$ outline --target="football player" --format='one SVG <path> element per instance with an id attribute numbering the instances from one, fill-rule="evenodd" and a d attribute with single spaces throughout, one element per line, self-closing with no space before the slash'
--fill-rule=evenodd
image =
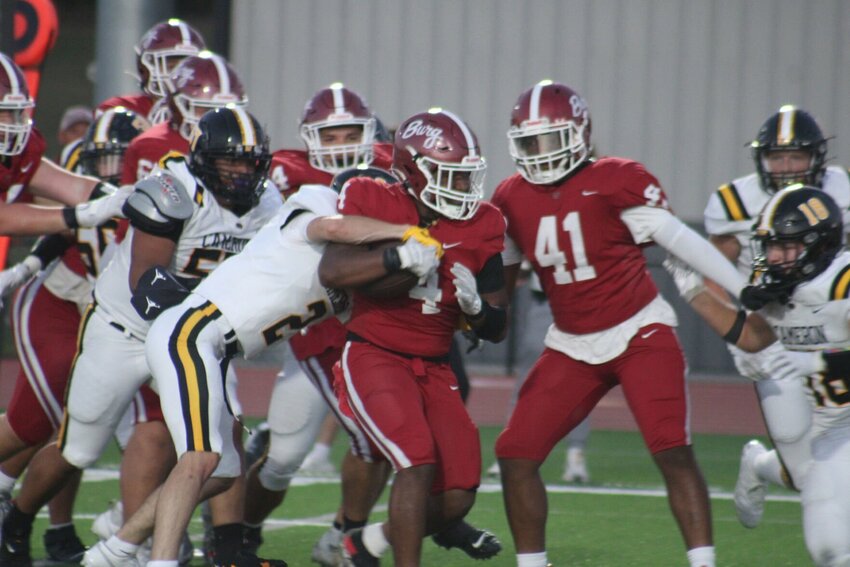
<path id="1" fill-rule="evenodd" d="M 339 212 L 426 226 L 445 246 L 446 253 L 437 271 L 398 298 L 376 299 L 354 290 L 353 310 L 340 367 L 334 367 L 340 408 L 366 431 L 373 456 L 379 451 L 395 468 L 387 522 L 347 532 L 342 543 L 347 562 L 357 565 L 378 565 L 378 558 L 391 541 L 396 564 L 419 564 L 423 536 L 462 522 L 474 501 L 481 470 L 479 435 L 465 408 L 447 355 L 459 320 L 465 320 L 482 339 L 497 342 L 505 336 L 507 321 L 500 255 L 505 227 L 503 216 L 489 204 L 482 202 L 485 164 L 475 136 L 466 123 L 448 111 L 436 108 L 409 117 L 395 133 L 392 170 L 401 181 L 390 186 L 362 178 L 352 179 L 344 188 L 339 201 Z M 372 261 L 381 251 L 338 245 L 329 245 L 319 270 L 323 283 L 334 286 L 350 285 L 336 267 L 344 261 Z M 492 534 L 481 532 L 481 541 L 494 541 Z"/>
<path id="2" fill-rule="evenodd" d="M 169 120 L 170 113 L 166 100 L 169 76 L 173 69 L 186 57 L 197 55 L 206 48 L 204 40 L 200 33 L 187 23 L 177 18 L 170 18 L 151 27 L 142 37 L 136 47 L 136 65 L 141 93 L 111 97 L 99 104 L 96 110 L 97 114 L 113 107 L 120 106 L 127 108 L 146 118 L 154 125 Z"/>
<path id="3" fill-rule="evenodd" d="M 391 224 L 370 219 L 342 217 L 336 214 L 337 192 L 323 185 L 308 185 L 290 197 L 277 216 L 246 245 L 242 253 L 226 261 L 177 306 L 158 316 L 147 337 L 147 358 L 162 401 L 167 422 L 180 458 L 158 495 L 154 494 L 114 537 L 88 551 L 89 565 L 108 565 L 124 559 L 155 529 L 152 560 L 175 560 L 181 529 L 185 529 L 197 500 L 226 488 L 240 471 L 239 456 L 234 447 L 228 409 L 229 395 L 223 387 L 223 373 L 237 352 L 250 358 L 271 344 L 291 338 L 302 329 L 348 310 L 349 299 L 345 291 L 329 288 L 320 282 L 317 270 L 326 241 L 355 243 L 389 240 L 407 241 L 369 262 L 348 263 L 342 269 L 349 277 L 345 284 L 356 285 L 407 268 L 423 278 L 435 268 L 440 247 L 424 230 L 408 224 Z"/>
<path id="4" fill-rule="evenodd" d="M 747 276 L 752 270 L 751 224 L 770 197 L 785 186 L 798 182 L 820 188 L 832 197 L 844 213 L 844 228 L 850 228 L 850 178 L 846 169 L 838 166 L 826 166 L 827 141 L 815 119 L 808 112 L 787 104 L 770 116 L 761 127 L 750 147 L 757 171 L 721 186 L 710 198 L 705 210 L 705 226 L 711 242 Z M 777 380 L 765 371 L 770 358 L 783 349 L 781 342 L 776 342 L 769 348 L 754 354 L 744 352 L 733 345 L 728 345 L 737 369 L 742 375 L 753 380 L 766 425 L 775 449 L 770 451 L 757 440 L 750 441 L 743 448 L 734 498 L 737 515 L 743 525 L 753 529 L 761 520 L 768 481 L 789 488 L 801 488 L 806 469 L 811 461 L 811 409 L 803 383 L 796 379 Z"/>
<path id="5" fill-rule="evenodd" d="M 114 239 L 118 222 L 111 220 L 96 228 L 78 229 L 75 239 L 59 234 L 43 237 L 22 262 L 0 273 L 0 297 L 29 280 L 33 274 L 50 265 L 47 271 L 21 288 L 14 301 L 12 322 L 18 356 L 21 366 L 7 413 L 0 417 L 0 488 L 0 494 L 10 495 L 16 480 L 36 450 L 49 440 L 60 427 L 64 405 L 63 398 L 74 355 L 81 314 L 91 301 L 92 283 L 100 269 L 102 252 Z M 148 127 L 147 121 L 130 111 L 117 106 L 101 114 L 89 128 L 80 144 L 82 158 L 73 160 L 80 173 L 93 176 L 114 184 L 120 175 L 121 158 L 131 139 Z M 70 481 L 64 507 L 51 500 L 51 528 L 44 534 L 45 546 L 49 558 L 56 561 L 79 562 L 85 549 L 75 534 L 71 515 L 76 483 Z M 26 451 L 20 458 L 8 459 L 20 451 Z M 61 257 L 60 262 L 51 263 L 56 257 Z"/>
<path id="6" fill-rule="evenodd" d="M 772 380 L 796 380 L 805 388 L 812 415 L 808 463 L 797 465 L 806 470 L 798 486 L 802 493 L 804 537 L 810 556 L 818 567 L 850 565 L 850 542 L 846 536 L 850 527 L 850 470 L 850 439 L 848 385 L 850 361 L 850 254 L 844 250 L 843 210 L 827 192 L 816 186 L 793 185 L 776 191 L 766 202 L 753 231 L 753 283 L 742 291 L 741 302 L 758 313 L 747 314 L 705 288 L 701 278 L 679 263 L 666 262 L 683 297 L 726 341 L 749 353 L 769 348 L 778 338 L 784 347 L 762 362 L 762 369 Z"/>
<path id="7" fill-rule="evenodd" d="M 167 155 L 153 175 L 139 182 L 123 209 L 132 227 L 119 246 L 109 266 L 97 280 L 94 290 L 94 302 L 84 315 L 78 353 L 74 363 L 66 399 L 67 406 L 59 442 L 48 445 L 34 458 L 15 504 L 3 525 L 3 546 L 0 561 L 29 561 L 29 536 L 35 514 L 67 477 L 93 464 L 101 454 L 135 393 L 150 377 L 144 355 L 144 340 L 150 323 L 141 316 L 157 308 L 149 304 L 139 314 L 131 303 L 131 290 L 137 286 L 142 274 L 153 265 L 163 265 L 191 288 L 228 256 L 239 253 L 247 241 L 280 208 L 280 194 L 266 178 L 269 160 L 268 141 L 255 118 L 239 107 L 211 110 L 200 121 L 189 157 Z"/>
<path id="8" fill-rule="evenodd" d="M 512 291 L 523 256 L 530 262 L 551 305 L 554 321 L 545 338 L 545 349 L 528 376 L 511 417 L 496 444 L 507 513 L 520 567 L 544 567 L 548 564 L 545 546 L 546 492 L 538 469 L 556 443 L 583 420 L 610 389 L 620 383 L 645 441 L 665 480 L 671 509 L 685 541 L 691 567 L 714 567 L 710 509 L 706 486 L 694 456 L 689 436 L 684 357 L 673 329 L 677 322 L 672 308 L 660 296 L 648 272 L 641 247 L 653 242 L 688 260 L 728 290 L 737 293 L 745 281 L 716 249 L 674 216 L 658 180 L 640 163 L 617 157 L 592 158 L 590 109 L 582 96 L 565 85 L 544 80 L 522 93 L 513 107 L 508 135 L 509 149 L 518 172 L 500 183 L 492 199 L 508 220 L 508 238 L 503 256 L 508 290 Z"/>

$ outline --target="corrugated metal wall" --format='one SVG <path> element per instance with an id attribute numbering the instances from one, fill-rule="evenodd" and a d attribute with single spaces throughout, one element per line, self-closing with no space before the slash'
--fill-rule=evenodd
<path id="1" fill-rule="evenodd" d="M 845 0 L 364 0 L 254 0 L 234 2 L 232 58 L 247 82 L 253 110 L 269 127 L 275 146 L 301 147 L 296 126 L 304 103 L 314 91 L 338 79 L 363 94 L 387 124 L 397 123 L 408 115 L 439 104 L 458 113 L 472 125 L 489 160 L 488 189 L 512 171 L 504 140 L 510 109 L 519 93 L 543 77 L 568 83 L 588 98 L 594 123 L 594 139 L 600 154 L 621 155 L 641 160 L 659 177 L 677 211 L 688 220 L 699 221 L 708 195 L 717 185 L 753 168 L 745 144 L 753 138 L 763 120 L 783 103 L 795 103 L 812 111 L 829 134 L 836 137 L 830 152 L 838 163 L 850 164 L 850 3 Z"/>
<path id="2" fill-rule="evenodd" d="M 710 193 L 720 184 L 754 169 L 747 147 L 763 121 L 782 104 L 793 103 L 812 111 L 828 134 L 836 137 L 830 147 L 835 161 L 850 166 L 850 2 L 844 0 L 253 0 L 233 2 L 232 59 L 247 82 L 253 111 L 268 125 L 275 147 L 303 147 L 296 130 L 303 104 L 315 90 L 339 80 L 363 94 L 387 124 L 395 124 L 411 114 L 439 104 L 458 113 L 474 127 L 489 162 L 488 190 L 514 171 L 507 152 L 505 133 L 511 106 L 519 93 L 544 77 L 562 81 L 585 95 L 592 111 L 595 143 L 599 153 L 640 159 L 657 175 L 680 216 L 701 226 L 703 208 Z M 679 331 L 692 369 L 702 372 L 728 372 L 733 367 L 721 341 L 676 298 L 681 323 Z M 660 253 L 652 251 L 653 274 L 669 299 L 676 296 L 668 277 L 657 265 Z M 504 345 L 488 345 L 486 352 L 472 357 L 476 362 L 496 362 L 508 359 Z"/>

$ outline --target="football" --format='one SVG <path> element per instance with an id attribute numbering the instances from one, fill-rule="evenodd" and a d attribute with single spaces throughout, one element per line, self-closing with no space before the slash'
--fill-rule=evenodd
<path id="1" fill-rule="evenodd" d="M 413 273 L 408 270 L 401 270 L 381 277 L 357 288 L 357 292 L 372 298 L 381 299 L 396 298 L 404 296 L 418 283 L 418 277 Z M 392 241 L 388 242 L 384 242 L 373 245 L 372 248 L 378 248 L 382 250 L 391 247 L 395 247 L 401 244 L 397 241 Z"/>

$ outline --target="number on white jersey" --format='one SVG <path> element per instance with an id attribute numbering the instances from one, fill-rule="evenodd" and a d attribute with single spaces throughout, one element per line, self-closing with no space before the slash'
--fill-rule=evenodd
<path id="1" fill-rule="evenodd" d="M 267 346 L 285 338 L 304 328 L 311 323 L 328 315 L 330 308 L 325 301 L 317 301 L 307 305 L 307 315 L 301 315 L 293 314 L 280 319 L 276 322 L 263 330 L 262 333 Z"/>
<path id="2" fill-rule="evenodd" d="M 807 384 L 814 394 L 816 405 L 820 407 L 831 407 L 833 408 L 847 406 L 850 402 L 850 379 L 843 377 L 834 377 L 828 378 L 822 374 L 818 374 L 807 377 Z"/>
<path id="3" fill-rule="evenodd" d="M 232 256 L 234 253 L 220 250 L 197 248 L 193 251 L 186 265 L 182 270 L 182 273 L 196 277 L 205 277 L 228 257 Z"/>
<path id="4" fill-rule="evenodd" d="M 567 214 L 561 224 L 561 230 L 567 232 L 572 250 L 572 255 L 576 265 L 573 270 L 568 270 L 566 256 L 559 246 L 557 219 L 554 215 L 545 216 L 540 219 L 535 246 L 535 257 L 540 267 L 554 267 L 554 282 L 559 285 L 568 284 L 578 281 L 584 281 L 596 278 L 595 268 L 588 263 L 581 226 L 579 212 L 574 211 Z"/>
<path id="5" fill-rule="evenodd" d="M 92 228 L 81 228 L 77 230 L 77 236 L 78 248 L 88 272 L 94 277 L 98 276 L 102 268 L 100 264 L 101 256 L 108 245 L 115 241 L 115 235 L 118 225 L 116 221 L 111 220 L 99 226 Z"/>

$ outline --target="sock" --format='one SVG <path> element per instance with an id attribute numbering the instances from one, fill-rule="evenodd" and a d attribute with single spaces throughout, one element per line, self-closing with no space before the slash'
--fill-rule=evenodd
<path id="1" fill-rule="evenodd" d="M 4 472 L 0 469 L 0 493 L 10 497 L 13 490 L 17 481 L 17 478 L 9 476 Z"/>
<path id="2" fill-rule="evenodd" d="M 231 562 L 228 558 L 232 558 L 241 551 L 243 543 L 243 525 L 240 523 L 232 523 L 213 527 L 213 547 L 216 558 L 216 563 L 222 562 Z"/>
<path id="3" fill-rule="evenodd" d="M 35 514 L 28 514 L 21 511 L 17 504 L 14 504 L 8 513 L 3 523 L 3 532 L 16 533 L 21 531 L 30 530 L 35 518 Z"/>
<path id="4" fill-rule="evenodd" d="M 135 556 L 140 546 L 139 545 L 121 540 L 117 535 L 112 535 L 106 542 L 106 547 L 114 553 L 118 555 Z"/>
<path id="5" fill-rule="evenodd" d="M 775 485 L 787 487 L 783 473 L 783 469 L 776 450 L 771 450 L 759 456 L 755 459 L 755 470 L 759 478 L 767 481 Z"/>
<path id="6" fill-rule="evenodd" d="M 687 555 L 690 567 L 715 567 L 715 550 L 713 546 L 706 546 L 702 547 L 699 547 L 688 550 Z"/>
<path id="7" fill-rule="evenodd" d="M 380 524 L 371 524 L 363 528 L 362 537 L 364 545 L 369 552 L 375 557 L 380 557 L 389 548 L 389 544 L 383 532 L 383 525 L 379 523 Z"/>
<path id="8" fill-rule="evenodd" d="M 179 564 L 178 560 L 152 560 L 147 562 L 146 567 L 179 567 Z"/>
<path id="9" fill-rule="evenodd" d="M 548 564 L 547 554 L 544 550 L 543 552 L 533 553 L 527 553 L 517 554 L 517 567 L 546 567 Z"/>
<path id="10" fill-rule="evenodd" d="M 354 529 L 361 528 L 366 526 L 367 520 L 360 521 L 356 521 L 352 520 L 345 516 L 344 516 L 343 520 L 343 524 L 341 527 L 343 532 L 348 532 Z M 337 527 L 337 522 L 334 522 L 334 527 Z"/>
<path id="11" fill-rule="evenodd" d="M 72 526 L 73 526 L 73 522 L 65 522 L 67 523 L 56 524 L 52 524 L 52 522 L 48 528 L 48 530 L 56 530 L 67 527 Z"/>
<path id="12" fill-rule="evenodd" d="M 335 529 L 339 531 L 344 531 L 343 529 L 343 525 L 339 522 L 340 521 L 334 520 L 332 526 Z"/>
<path id="13" fill-rule="evenodd" d="M 310 453 L 305 459 L 318 460 L 327 460 L 330 454 L 330 446 L 323 443 L 315 443 Z"/>

